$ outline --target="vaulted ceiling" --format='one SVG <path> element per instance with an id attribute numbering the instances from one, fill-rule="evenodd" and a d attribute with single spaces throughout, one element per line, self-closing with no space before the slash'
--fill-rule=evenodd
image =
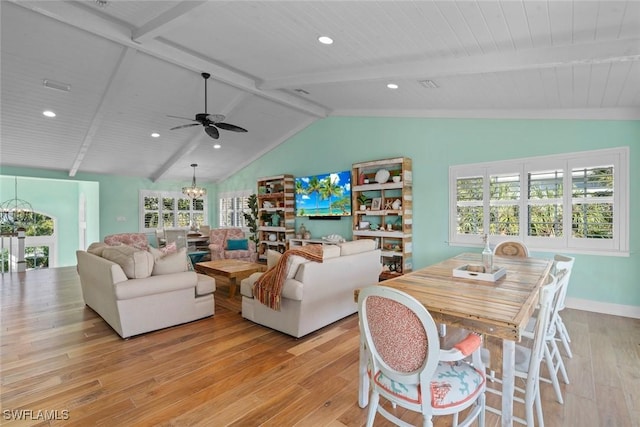
<path id="1" fill-rule="evenodd" d="M 137 176 L 152 179 L 189 180 L 192 174 L 191 163 L 198 163 L 197 177 L 203 181 L 221 181 L 317 120 L 330 116 L 455 117 L 640 119 L 640 1 L 158 1 L 1 1 L 1 165 L 63 170 L 73 177 L 79 172 Z M 196 114 L 205 112 L 203 72 L 209 73 L 207 113 L 226 115 L 225 121 L 248 129 L 247 134 L 220 130 L 220 139 L 211 139 L 200 125 L 174 130 L 168 129 L 192 122 Z M 334 38 L 331 46 L 318 43 L 320 35 Z M 56 112 L 55 119 L 42 116 L 44 109 Z M 397 84 L 397 89 L 386 88 L 389 83 Z"/>

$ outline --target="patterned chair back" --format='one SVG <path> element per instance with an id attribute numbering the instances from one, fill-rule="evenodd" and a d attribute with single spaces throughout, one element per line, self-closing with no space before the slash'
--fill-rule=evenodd
<path id="1" fill-rule="evenodd" d="M 132 246 L 139 249 L 144 250 L 148 250 L 149 244 L 147 237 L 145 233 L 119 233 L 121 234 L 116 234 L 105 236 L 104 241 L 107 244 L 113 246 L 122 244 Z"/>

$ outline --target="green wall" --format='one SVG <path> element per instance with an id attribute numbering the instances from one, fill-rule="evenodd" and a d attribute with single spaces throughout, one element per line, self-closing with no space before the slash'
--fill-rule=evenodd
<path id="1" fill-rule="evenodd" d="M 31 203 L 35 210 L 56 218 L 58 222 L 58 267 L 76 265 L 75 251 L 79 248 L 79 214 L 78 210 L 80 194 L 84 194 L 87 201 L 87 242 L 101 241 L 106 235 L 119 233 L 139 231 L 139 190 L 154 190 L 175 191 L 181 189 L 187 182 L 160 181 L 155 183 L 147 179 L 142 178 L 113 176 L 94 174 L 79 174 L 71 179 L 66 172 L 3 166 L 0 170 L 0 201 L 14 197 L 14 176 L 18 176 L 18 197 Z M 208 187 L 209 199 L 212 203 L 209 212 L 209 223 L 213 224 L 211 218 L 217 218 L 217 212 L 211 208 L 216 206 L 217 195 L 214 186 L 199 182 L 203 186 Z M 121 222 L 117 218 L 125 218 Z"/>
<path id="2" fill-rule="evenodd" d="M 356 162 L 402 156 L 412 157 L 413 163 L 414 195 L 413 256 L 414 268 L 420 268 L 465 251 L 481 249 L 448 246 L 448 169 L 451 165 L 527 157 L 626 146 L 630 146 L 630 218 L 640 218 L 639 186 L 640 180 L 640 121 L 523 120 L 387 118 L 358 118 L 336 117 L 318 121 L 218 186 L 221 191 L 255 186 L 255 178 L 289 172 L 296 176 L 347 169 Z M 640 275 L 640 256 L 638 249 L 640 229 L 635 221 L 630 222 L 630 257 L 606 257 L 577 254 L 569 297 L 630 306 L 640 306 L 640 289 L 637 279 Z M 350 220 L 343 220 L 336 224 L 332 221 L 304 221 L 315 237 L 335 233 L 350 237 Z M 553 256 L 547 253 L 536 253 L 535 256 Z"/>
<path id="3" fill-rule="evenodd" d="M 640 256 L 638 252 L 640 228 L 632 219 L 640 217 L 639 187 L 640 179 L 640 121 L 437 119 L 409 118 L 359 118 L 333 117 L 318 121 L 218 185 L 206 185 L 209 192 L 209 224 L 217 224 L 217 193 L 224 191 L 256 189 L 256 178 L 287 173 L 297 176 L 349 169 L 354 162 L 405 156 L 413 158 L 414 194 L 414 268 L 420 268 L 464 251 L 477 251 L 481 248 L 449 247 L 448 242 L 448 167 L 452 165 L 626 146 L 630 146 L 630 257 L 606 257 L 578 254 L 568 297 L 640 308 L 640 290 L 637 279 L 640 275 Z M 176 190 L 186 183 L 162 181 L 155 183 L 147 179 L 83 174 L 71 178 L 64 172 L 19 168 L 3 167 L 0 174 L 90 182 L 98 185 L 92 190 L 78 188 L 75 195 L 58 194 L 67 190 L 50 188 L 36 198 L 20 193 L 20 197 L 37 204 L 41 197 L 51 203 L 69 204 L 68 213 L 77 223 L 77 191 L 98 191 L 99 197 L 92 205 L 100 214 L 91 220 L 100 224 L 94 240 L 100 240 L 107 234 L 138 231 L 138 190 L 145 189 Z M 336 233 L 351 237 L 351 218 L 338 221 L 303 221 L 315 237 Z M 62 236 L 60 252 L 67 252 L 65 265 L 74 265 L 78 233 L 69 231 L 70 240 Z M 546 253 L 535 253 L 536 256 L 551 256 Z M 11 185 L 8 198 L 14 196 Z M 117 217 L 125 217 L 125 221 L 118 222 Z"/>

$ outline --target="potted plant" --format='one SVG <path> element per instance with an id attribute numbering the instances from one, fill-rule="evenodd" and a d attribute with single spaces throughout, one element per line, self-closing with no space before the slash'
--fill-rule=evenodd
<path id="1" fill-rule="evenodd" d="M 250 212 L 244 212 L 243 214 L 246 224 L 249 229 L 250 234 L 249 239 L 255 242 L 257 247 L 259 240 L 258 233 L 257 235 L 258 227 L 258 202 L 256 194 L 251 194 L 247 199 L 247 204 L 249 208 Z"/>
<path id="2" fill-rule="evenodd" d="M 359 210 L 363 211 L 366 210 L 366 205 L 369 201 L 370 200 L 364 193 L 360 193 L 358 197 L 357 196 L 357 200 L 359 204 Z"/>

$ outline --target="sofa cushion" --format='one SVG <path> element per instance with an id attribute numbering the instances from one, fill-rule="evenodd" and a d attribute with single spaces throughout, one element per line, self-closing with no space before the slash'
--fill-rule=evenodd
<path id="1" fill-rule="evenodd" d="M 341 250 L 340 246 L 334 245 L 324 245 L 323 248 L 323 260 L 325 260 L 339 257 L 341 254 Z"/>
<path id="2" fill-rule="evenodd" d="M 248 239 L 231 239 L 227 240 L 227 249 L 230 250 L 248 250 Z"/>
<path id="3" fill-rule="evenodd" d="M 109 247 L 110 246 L 103 242 L 94 242 L 87 248 L 87 252 L 88 252 L 97 256 L 102 257 L 103 252 L 105 248 Z"/>
<path id="4" fill-rule="evenodd" d="M 271 249 L 267 249 L 267 269 L 271 269 L 275 266 L 282 255 L 280 252 Z"/>
<path id="5" fill-rule="evenodd" d="M 154 260 L 152 255 L 148 252 L 143 250 L 139 250 L 131 246 L 124 245 L 118 246 L 109 246 L 103 249 L 102 257 L 120 265 L 126 276 L 130 279 L 139 279 L 149 277 L 154 269 Z"/>
<path id="6" fill-rule="evenodd" d="M 352 241 L 340 243 L 339 245 L 341 249 L 341 256 L 357 254 L 358 253 L 374 250 L 376 249 L 376 241 L 372 239 L 361 239 Z"/>
<path id="7" fill-rule="evenodd" d="M 155 260 L 153 268 L 152 275 L 159 275 L 170 274 L 187 271 L 187 261 L 186 248 L 182 248 L 175 253 L 166 255 Z"/>

